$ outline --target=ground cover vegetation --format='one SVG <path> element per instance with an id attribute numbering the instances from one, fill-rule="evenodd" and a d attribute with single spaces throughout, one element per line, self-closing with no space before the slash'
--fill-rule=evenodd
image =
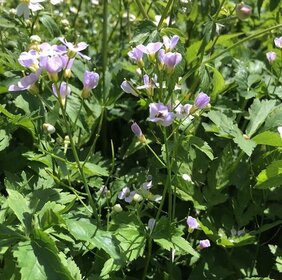
<path id="1" fill-rule="evenodd" d="M 281 0 L 249 0 L 245 3 L 233 0 L 158 0 L 154 1 L 103 0 L 27 0 L 17 1 L 1 0 L 0 5 L 0 206 L 0 279 L 44 280 L 87 279 L 209 279 L 282 279 L 281 223 L 282 147 L 282 20 Z"/>

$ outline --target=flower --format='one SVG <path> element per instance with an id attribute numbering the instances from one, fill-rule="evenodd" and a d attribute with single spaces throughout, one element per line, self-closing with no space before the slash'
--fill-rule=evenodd
<path id="1" fill-rule="evenodd" d="M 211 242 L 207 239 L 203 240 L 200 240 L 199 242 L 198 249 L 201 250 L 205 248 L 207 248 L 211 246 L 210 243 Z"/>
<path id="2" fill-rule="evenodd" d="M 148 55 L 151 60 L 154 61 L 155 59 L 155 53 L 159 51 L 163 44 L 159 42 L 154 42 L 156 43 L 150 43 L 145 46 L 141 44 L 136 47 L 139 50 Z"/>
<path id="3" fill-rule="evenodd" d="M 177 65 L 181 62 L 182 58 L 182 56 L 181 54 L 176 52 L 176 53 L 169 52 L 165 54 L 162 59 L 165 66 L 166 66 L 169 73 L 172 73 L 176 65 Z"/>
<path id="4" fill-rule="evenodd" d="M 275 38 L 274 41 L 274 43 L 277 48 L 282 48 L 282 37 L 278 37 L 280 38 Z"/>
<path id="5" fill-rule="evenodd" d="M 54 84 L 52 84 L 52 87 L 53 93 L 60 101 L 64 105 L 66 97 L 69 95 L 70 95 L 71 91 L 70 87 L 67 83 L 63 81 L 60 85 L 59 94 L 58 96 L 56 85 Z"/>
<path id="6" fill-rule="evenodd" d="M 236 6 L 236 12 L 237 16 L 240 20 L 244 20 L 250 16 L 252 12 L 252 8 L 250 6 L 246 5 L 242 2 L 240 3 Z"/>
<path id="7" fill-rule="evenodd" d="M 94 72 L 89 71 L 85 71 L 84 75 L 83 84 L 84 87 L 82 93 L 82 97 L 85 98 L 89 97 L 91 89 L 93 89 L 97 87 L 99 80 L 99 74 Z"/>
<path id="8" fill-rule="evenodd" d="M 192 107 L 193 106 L 189 104 L 181 105 L 183 104 L 178 104 L 175 109 L 176 115 L 177 118 L 182 119 L 190 115 L 190 111 Z M 192 116 L 189 117 L 193 118 Z"/>
<path id="9" fill-rule="evenodd" d="M 200 92 L 196 98 L 194 104 L 195 107 L 201 109 L 203 109 L 208 106 L 208 105 L 210 101 L 210 97 L 206 94 L 202 92 Z"/>
<path id="10" fill-rule="evenodd" d="M 39 69 L 34 73 L 32 73 L 27 76 L 23 77 L 17 84 L 13 84 L 9 86 L 8 90 L 11 91 L 22 91 L 28 89 L 30 89 L 36 82 L 38 80 L 41 73 L 41 69 Z"/>
<path id="11" fill-rule="evenodd" d="M 131 203 L 136 192 L 134 191 L 129 191 L 131 190 L 127 187 L 124 187 L 120 193 L 118 194 L 118 198 L 122 200 L 124 200 L 128 203 Z"/>
<path id="12" fill-rule="evenodd" d="M 27 52 L 22 52 L 19 57 L 18 60 L 18 61 L 21 65 L 25 67 L 30 68 L 33 70 L 37 70 L 39 66 L 38 65 L 38 55 L 36 51 L 36 50 L 31 49 L 33 50 L 31 50 Z"/>
<path id="13" fill-rule="evenodd" d="M 135 122 L 131 125 L 131 129 L 134 134 L 138 137 L 140 141 L 144 141 L 145 140 L 145 136 L 143 134 L 141 129 L 137 123 Z"/>
<path id="14" fill-rule="evenodd" d="M 126 81 L 123 81 L 120 87 L 121 87 L 124 92 L 129 93 L 130 93 L 135 96 L 138 96 L 137 91 L 133 88 L 129 82 L 125 80 Z"/>
<path id="15" fill-rule="evenodd" d="M 282 126 L 279 126 L 277 129 L 279 133 L 281 138 L 282 138 Z"/>
<path id="16" fill-rule="evenodd" d="M 63 3 L 64 0 L 50 0 L 50 1 L 52 5 L 56 5 L 62 3 Z"/>
<path id="17" fill-rule="evenodd" d="M 81 42 L 77 44 L 74 44 L 70 42 L 67 42 L 65 38 L 59 37 L 61 38 L 57 38 L 67 47 L 68 51 L 68 56 L 71 58 L 75 57 L 76 55 L 77 54 L 83 58 L 87 60 L 90 60 L 91 58 L 85 55 L 80 52 L 88 47 L 88 44 L 84 42 Z"/>
<path id="18" fill-rule="evenodd" d="M 54 126 L 48 123 L 44 123 L 43 125 L 43 129 L 44 129 L 46 133 L 51 134 L 55 132 L 56 130 Z"/>
<path id="19" fill-rule="evenodd" d="M 172 123 L 174 118 L 174 114 L 171 112 L 170 112 L 168 107 L 161 103 L 151 103 L 149 106 L 149 113 L 150 111 L 149 121 L 156 122 L 157 122 L 164 126 L 168 126 Z"/>
<path id="20" fill-rule="evenodd" d="M 199 228 L 199 224 L 196 219 L 191 216 L 188 216 L 187 220 L 186 221 L 189 229 L 187 230 L 191 233 L 192 233 L 194 229 L 198 229 Z"/>
<path id="21" fill-rule="evenodd" d="M 272 51 L 268 52 L 266 54 L 267 60 L 270 62 L 268 63 L 272 63 L 276 58 L 276 53 Z"/>
<path id="22" fill-rule="evenodd" d="M 144 54 L 141 50 L 137 48 L 133 48 L 129 53 L 128 51 L 128 56 L 135 61 L 136 61 L 136 62 L 141 69 L 144 65 L 143 59 L 141 58 L 143 58 L 143 54 Z"/>
<path id="23" fill-rule="evenodd" d="M 30 14 L 30 10 L 33 12 L 39 11 L 39 10 L 43 9 L 43 6 L 38 3 L 45 1 L 43 0 L 21 0 L 21 3 L 17 6 L 16 10 L 17 16 L 24 16 L 24 19 L 28 19 Z"/>
<path id="24" fill-rule="evenodd" d="M 174 35 L 171 39 L 167 36 L 164 36 L 163 39 L 163 43 L 165 47 L 166 52 L 170 52 L 173 48 L 174 49 L 177 44 L 179 40 L 179 36 L 178 35 Z"/>
<path id="25" fill-rule="evenodd" d="M 154 78 L 150 78 L 146 73 L 143 77 L 143 79 L 144 85 L 136 87 L 138 88 L 136 89 L 146 89 L 148 93 L 148 95 L 152 96 L 153 94 L 153 90 L 156 86 L 157 82 L 157 76 L 155 73 L 153 77 Z"/>

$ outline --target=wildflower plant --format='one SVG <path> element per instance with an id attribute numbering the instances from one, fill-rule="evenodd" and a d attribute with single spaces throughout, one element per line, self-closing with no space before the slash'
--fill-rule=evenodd
<path id="1" fill-rule="evenodd" d="M 255 279 L 278 279 L 281 271 L 281 149 L 282 145 L 281 100 L 281 84 L 282 60 L 280 12 L 279 1 L 130 1 L 93 1 L 26 0 L 15 3 L 11 1 L 0 1 L 0 73 L 1 77 L 0 92 L 0 218 L 1 256 L 0 279 L 111 279 Z"/>

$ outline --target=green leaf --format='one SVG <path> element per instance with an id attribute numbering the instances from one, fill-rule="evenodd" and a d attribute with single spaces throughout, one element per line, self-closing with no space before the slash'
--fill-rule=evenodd
<path id="1" fill-rule="evenodd" d="M 10 137 L 11 139 L 10 135 L 7 134 L 6 131 L 1 129 L 0 132 L 0 151 L 1 151 L 8 147 L 9 145 Z"/>
<path id="2" fill-rule="evenodd" d="M 265 124 L 263 128 L 264 130 L 268 130 L 274 128 L 278 128 L 276 127 L 281 126 L 282 122 L 282 104 L 280 104 L 280 105 L 274 108 L 268 115 L 265 121 Z"/>
<path id="3" fill-rule="evenodd" d="M 28 231 L 30 231 L 31 227 L 31 211 L 29 208 L 29 203 L 27 199 L 21 195 L 18 191 L 10 189 L 7 189 L 8 195 L 7 202 L 8 206 L 12 209 L 14 213 L 22 224 L 25 226 Z"/>
<path id="4" fill-rule="evenodd" d="M 245 139 L 243 135 L 241 133 L 237 135 L 233 138 L 233 141 L 250 157 L 253 151 L 256 146 L 256 144 L 253 140 L 247 139 Z"/>
<path id="5" fill-rule="evenodd" d="M 207 66 L 212 69 L 213 73 L 213 90 L 210 96 L 213 103 L 217 98 L 220 93 L 225 89 L 225 81 L 221 73 L 215 68 L 209 65 Z"/>
<path id="6" fill-rule="evenodd" d="M 252 138 L 252 140 L 256 142 L 257 144 L 273 146 L 280 147 L 282 146 L 282 139 L 279 134 L 278 132 L 266 131 L 265 131 L 261 133 Z"/>
<path id="7" fill-rule="evenodd" d="M 45 26 L 49 33 L 52 37 L 56 37 L 60 35 L 60 29 L 57 25 L 53 18 L 47 14 L 41 14 L 39 18 L 40 22 Z"/>
<path id="8" fill-rule="evenodd" d="M 109 175 L 108 170 L 104 167 L 102 167 L 96 164 L 88 162 L 86 162 L 83 168 L 86 175 L 91 176 L 107 176 Z"/>
<path id="9" fill-rule="evenodd" d="M 103 230 L 98 230 L 96 225 L 95 225 L 93 220 L 88 219 L 84 218 L 73 218 L 69 219 L 65 219 L 68 228 L 70 232 L 76 240 L 88 242 L 97 248 L 104 250 L 110 256 L 116 260 L 121 260 L 121 256 L 117 244 L 115 237 L 113 236 L 111 232 L 101 231 Z"/>
<path id="10" fill-rule="evenodd" d="M 264 100 L 260 101 L 259 99 L 254 99 L 254 101 L 249 110 L 249 115 L 250 121 L 246 129 L 246 133 L 250 138 L 264 122 L 271 111 L 274 107 L 276 102 L 274 101 L 276 100 Z"/>
<path id="11" fill-rule="evenodd" d="M 281 186 L 282 182 L 282 160 L 278 160 L 273 162 L 265 169 L 260 172 L 256 179 L 257 179 L 257 184 L 254 186 L 261 189 Z"/>
<path id="12" fill-rule="evenodd" d="M 189 136 L 189 144 L 190 144 L 195 147 L 202 152 L 211 160 L 213 160 L 214 159 L 213 152 L 211 148 L 208 144 L 208 143 L 203 140 L 202 139 L 195 136 L 191 136 L 190 138 Z"/>

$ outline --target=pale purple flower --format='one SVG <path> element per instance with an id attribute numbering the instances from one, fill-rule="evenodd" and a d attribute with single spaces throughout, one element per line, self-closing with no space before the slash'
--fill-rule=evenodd
<path id="1" fill-rule="evenodd" d="M 65 38 L 60 38 L 62 37 L 58 38 L 67 48 L 69 51 L 70 57 L 72 57 L 72 58 L 77 54 L 83 58 L 87 60 L 90 60 L 91 58 L 81 53 L 80 51 L 85 50 L 88 46 L 88 44 L 84 42 L 81 42 L 77 44 L 74 44 L 70 42 L 67 42 Z"/>
<path id="2" fill-rule="evenodd" d="M 142 188 L 145 190 L 148 190 L 152 188 L 152 180 L 148 180 L 150 181 L 146 181 L 146 182 L 142 184 Z"/>
<path id="3" fill-rule="evenodd" d="M 200 109 L 202 109 L 208 106 L 208 105 L 210 101 L 210 97 L 206 94 L 202 92 L 200 92 L 197 96 L 194 103 L 194 106 Z"/>
<path id="4" fill-rule="evenodd" d="M 267 60 L 270 62 L 268 63 L 272 63 L 276 58 L 276 53 L 272 51 L 268 52 L 266 54 Z"/>
<path id="5" fill-rule="evenodd" d="M 96 88 L 98 84 L 99 80 L 99 74 L 95 72 L 91 71 L 85 71 L 84 75 L 83 86 L 84 84 L 84 89 L 89 90 Z"/>
<path id="6" fill-rule="evenodd" d="M 149 113 L 150 111 L 149 121 L 156 122 L 157 122 L 164 126 L 168 126 L 172 124 L 174 118 L 174 114 L 171 112 L 170 112 L 168 107 L 161 103 L 151 103 L 149 106 Z"/>
<path id="7" fill-rule="evenodd" d="M 129 82 L 125 80 L 126 81 L 123 81 L 120 87 L 121 87 L 124 92 L 129 93 L 135 96 L 139 96 L 138 95 L 136 91 L 131 85 Z"/>
<path id="8" fill-rule="evenodd" d="M 166 51 L 168 52 L 175 48 L 175 47 L 177 44 L 179 40 L 179 36 L 178 35 L 174 35 L 171 39 L 167 36 L 165 36 L 163 37 L 163 41 Z"/>
<path id="9" fill-rule="evenodd" d="M 124 187 L 120 193 L 119 191 L 118 197 L 119 199 L 124 200 L 128 203 L 131 203 L 133 199 L 133 198 L 136 193 L 135 191 L 129 191 L 131 190 L 127 187 Z"/>
<path id="10" fill-rule="evenodd" d="M 198 247 L 200 250 L 206 248 L 210 247 L 211 245 L 209 240 L 207 239 L 203 240 L 200 240 L 199 242 L 199 246 Z"/>
<path id="11" fill-rule="evenodd" d="M 182 119 L 190 115 L 190 111 L 192 107 L 193 106 L 189 104 L 181 105 L 183 104 L 178 104 L 176 108 L 175 107 L 176 116 L 177 118 Z"/>
<path id="12" fill-rule="evenodd" d="M 59 92 L 60 96 L 60 97 L 63 101 L 67 96 L 69 96 L 71 92 L 71 88 L 70 87 L 67 83 L 63 81 L 60 86 Z M 55 84 L 52 84 L 52 87 L 53 93 L 57 98 L 59 97 L 57 91 Z"/>
<path id="13" fill-rule="evenodd" d="M 27 76 L 23 77 L 17 84 L 10 85 L 8 89 L 10 91 L 22 91 L 28 89 L 35 84 L 37 80 L 38 80 L 41 73 L 41 69 L 39 69 L 34 73 L 32 73 Z"/>
<path id="14" fill-rule="evenodd" d="M 135 122 L 131 125 L 131 129 L 134 134 L 139 138 L 141 138 L 143 135 L 142 131 L 138 124 Z"/>
<path id="15" fill-rule="evenodd" d="M 169 52 L 165 54 L 163 58 L 163 62 L 166 66 L 169 71 L 172 72 L 176 65 L 177 65 L 181 62 L 182 58 L 182 56 L 181 54 L 176 52 L 176 53 Z"/>
<path id="16" fill-rule="evenodd" d="M 61 56 L 55 55 L 57 56 L 45 56 L 40 58 L 39 67 L 47 71 L 48 73 L 53 74 L 58 73 L 63 70 L 65 65 L 64 61 Z"/>
<path id="17" fill-rule="evenodd" d="M 22 52 L 19 57 L 18 60 L 18 61 L 22 66 L 30 68 L 38 68 L 38 55 L 36 51 L 36 50 L 31 49 L 33 50 L 31 50 L 27 52 Z"/>
<path id="18" fill-rule="evenodd" d="M 188 216 L 187 220 L 186 221 L 189 228 L 190 233 L 191 232 L 195 229 L 198 229 L 199 228 L 199 224 L 196 219 L 191 216 Z"/>
<path id="19" fill-rule="evenodd" d="M 150 234 L 153 230 L 156 224 L 156 220 L 154 218 L 150 218 L 148 221 L 148 229 L 150 232 Z"/>
<path id="20" fill-rule="evenodd" d="M 155 42 L 157 43 L 150 43 L 145 46 L 141 44 L 136 47 L 136 48 L 144 53 L 144 54 L 153 55 L 157 52 L 159 51 L 163 44 L 159 42 Z"/>
<path id="21" fill-rule="evenodd" d="M 164 64 L 165 50 L 161 49 L 160 49 L 158 53 L 158 58 L 162 65 L 163 64 Z"/>
<path id="22" fill-rule="evenodd" d="M 146 89 L 149 95 L 153 95 L 153 90 L 156 86 L 157 82 L 157 76 L 158 75 L 154 74 L 153 78 L 150 78 L 146 73 L 143 77 L 143 82 L 145 83 L 141 86 L 138 86 L 137 89 Z"/>
<path id="23" fill-rule="evenodd" d="M 128 52 L 128 56 L 132 59 L 137 62 L 142 60 L 143 56 L 144 53 L 139 49 L 137 48 L 133 48 L 132 50 Z"/>
<path id="24" fill-rule="evenodd" d="M 282 37 L 278 37 L 280 38 L 275 38 L 274 41 L 274 43 L 277 48 L 282 48 Z"/>

